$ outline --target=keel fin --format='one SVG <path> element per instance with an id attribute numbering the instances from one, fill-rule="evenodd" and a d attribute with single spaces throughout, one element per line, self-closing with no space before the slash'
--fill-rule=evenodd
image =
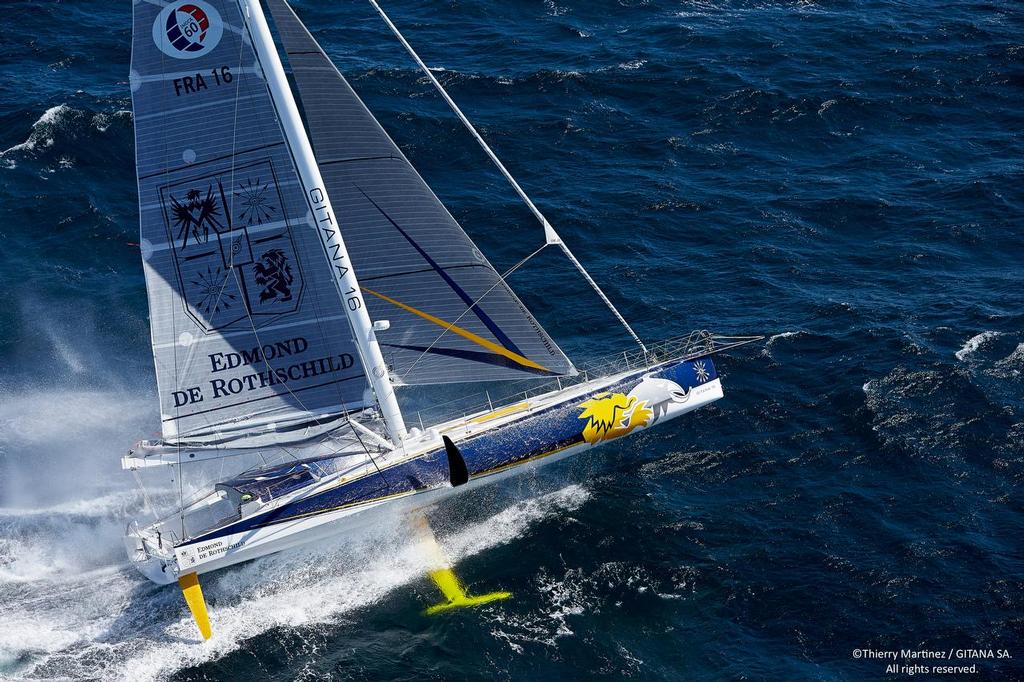
<path id="1" fill-rule="evenodd" d="M 178 577 L 178 581 L 187 604 L 195 622 L 204 640 L 209 640 L 212 635 L 212 631 L 206 605 L 196 572 Z"/>
<path id="2" fill-rule="evenodd" d="M 499 591 L 477 596 L 469 596 L 450 567 L 429 572 L 431 579 L 439 589 L 447 600 L 426 609 L 424 615 L 432 615 L 455 608 L 471 607 L 509 598 L 513 595 L 509 592 Z"/>

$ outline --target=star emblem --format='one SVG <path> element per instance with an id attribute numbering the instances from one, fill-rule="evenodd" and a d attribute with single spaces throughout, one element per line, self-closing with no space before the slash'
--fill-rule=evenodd
<path id="1" fill-rule="evenodd" d="M 190 282 L 196 289 L 197 307 L 207 316 L 220 311 L 230 309 L 237 297 L 225 290 L 229 274 L 218 267 L 215 272 L 208 266 L 205 273 L 201 272 L 196 273 L 196 278 Z"/>
<path id="2" fill-rule="evenodd" d="M 704 362 L 703 361 L 699 361 L 694 363 L 693 367 L 697 377 L 698 381 L 702 382 L 706 382 L 709 378 L 709 373 Z"/>
<path id="3" fill-rule="evenodd" d="M 278 209 L 271 203 L 270 188 L 270 183 L 262 183 L 259 178 L 250 178 L 246 182 L 239 184 L 239 188 L 234 195 L 240 199 L 241 205 L 239 219 L 247 225 L 261 225 L 274 219 Z"/>

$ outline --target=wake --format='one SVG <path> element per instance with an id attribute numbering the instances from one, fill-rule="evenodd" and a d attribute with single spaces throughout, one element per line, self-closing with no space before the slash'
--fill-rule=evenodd
<path id="1" fill-rule="evenodd" d="M 317 546 L 274 555 L 205 577 L 204 585 L 216 634 L 203 645 L 177 588 L 154 586 L 128 567 L 121 539 L 126 521 L 143 506 L 128 474 L 119 470 L 118 459 L 133 434 L 141 433 L 152 420 L 147 400 L 108 390 L 5 393 L 0 413 L 0 443 L 4 443 L 4 495 L 0 509 L 0 597 L 7 607 L 0 614 L 0 677 L 15 679 L 163 679 L 179 670 L 225 657 L 254 637 L 271 630 L 335 624 L 386 598 L 394 589 L 423 579 L 429 565 L 405 519 L 382 515 L 372 530 L 357 536 L 347 535 Z M 521 538 L 537 522 L 580 508 L 590 496 L 585 487 L 570 485 L 494 511 L 489 516 L 449 528 L 441 543 L 455 561 Z"/>

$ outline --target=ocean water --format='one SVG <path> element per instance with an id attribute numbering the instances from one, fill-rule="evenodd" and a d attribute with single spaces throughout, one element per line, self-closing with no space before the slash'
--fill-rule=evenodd
<path id="1" fill-rule="evenodd" d="M 216 637 L 201 645 L 176 589 L 152 586 L 126 565 L 119 534 L 143 501 L 117 462 L 128 446 L 159 428 L 137 230 L 128 72 L 131 2 L 6 0 L 0 13 L 0 239 L 0 679 L 336 680 L 415 679 L 888 680 L 884 661 L 854 658 L 854 649 L 1007 649 L 1012 659 L 960 661 L 977 672 L 940 679 L 1024 679 L 1024 18 L 1015 2 L 707 0 L 388 2 L 392 16 L 638 331 L 651 340 L 699 329 L 767 335 L 766 342 L 718 359 L 727 398 L 696 414 L 459 499 L 436 511 L 439 535 L 472 591 L 511 590 L 512 600 L 432 618 L 421 611 L 437 599 L 408 530 L 396 520 L 367 535 L 258 560 L 205 581 Z M 297 11 L 437 192 L 500 270 L 540 245 L 542 232 L 365 3 L 295 0 Z M 572 358 L 628 347 L 628 339 L 558 253 L 548 250 L 510 281 Z"/>

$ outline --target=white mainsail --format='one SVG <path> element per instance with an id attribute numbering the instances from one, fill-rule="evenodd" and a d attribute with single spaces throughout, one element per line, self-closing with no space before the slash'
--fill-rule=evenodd
<path id="1" fill-rule="evenodd" d="M 405 431 L 391 384 L 423 384 L 555 376 L 576 370 L 440 202 L 284 2 L 268 0 L 303 106 L 302 119 L 258 0 L 180 0 L 171 4 L 147 0 L 136 4 L 131 83 L 135 113 L 142 243 L 165 440 L 229 440 L 231 435 L 319 422 L 377 403 L 395 439 Z"/>
<path id="2" fill-rule="evenodd" d="M 250 429 L 255 423 L 281 427 L 332 416 L 373 403 L 341 297 L 328 268 L 320 240 L 238 3 L 234 0 L 189 0 L 185 2 L 140 2 L 135 4 L 131 83 L 135 121 L 142 254 L 149 298 L 152 338 L 165 440 L 186 440 Z"/>

